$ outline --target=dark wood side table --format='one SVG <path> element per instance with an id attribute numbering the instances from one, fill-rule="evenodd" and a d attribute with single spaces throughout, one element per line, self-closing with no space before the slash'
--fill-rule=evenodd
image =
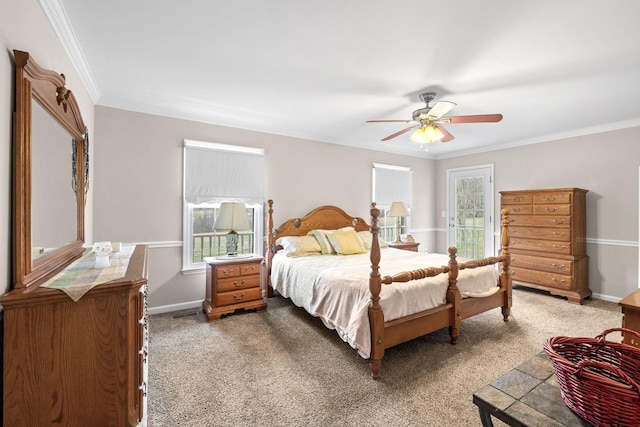
<path id="1" fill-rule="evenodd" d="M 209 320 L 220 319 L 223 314 L 230 314 L 239 309 L 255 309 L 259 311 L 267 309 L 267 305 L 262 295 L 262 273 L 263 257 L 256 256 L 246 257 L 240 255 L 236 257 L 222 257 L 218 258 L 208 257 L 203 259 L 207 263 L 206 278 L 206 298 L 203 302 L 203 308 Z"/>
<path id="2" fill-rule="evenodd" d="M 562 399 L 560 390 L 552 363 L 545 352 L 541 352 L 495 380 L 478 391 L 473 396 L 473 401 L 478 407 L 483 427 L 493 427 L 492 416 L 501 420 L 510 426 L 573 426 L 584 427 L 592 425 L 582 419 L 567 407 Z"/>
<path id="3" fill-rule="evenodd" d="M 622 327 L 635 331 L 640 333 L 640 289 L 638 289 L 621 300 L 619 304 L 622 308 L 623 318 L 622 323 Z M 640 347 L 640 342 L 635 336 L 628 334 L 623 337 L 623 343 L 631 345 L 636 347 Z"/>
<path id="4" fill-rule="evenodd" d="M 418 246 L 421 244 L 418 242 L 410 242 L 405 241 L 401 242 L 392 242 L 388 243 L 388 247 L 417 252 L 418 252 Z"/>

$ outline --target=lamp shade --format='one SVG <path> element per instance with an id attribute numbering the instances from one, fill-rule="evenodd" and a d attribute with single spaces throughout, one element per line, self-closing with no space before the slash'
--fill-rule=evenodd
<path id="1" fill-rule="evenodd" d="M 241 202 L 222 202 L 217 216 L 215 220 L 214 227 L 215 230 L 224 231 L 245 231 L 251 229 L 249 223 L 245 204 Z"/>
<path id="2" fill-rule="evenodd" d="M 394 217 L 402 217 L 409 216 L 409 212 L 405 205 L 401 202 L 393 202 L 391 206 L 389 216 Z"/>

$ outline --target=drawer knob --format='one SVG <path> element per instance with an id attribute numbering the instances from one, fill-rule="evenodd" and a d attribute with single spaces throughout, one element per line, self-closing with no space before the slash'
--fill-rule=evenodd
<path id="1" fill-rule="evenodd" d="M 514 200 L 516 202 L 518 202 L 522 200 L 522 197 L 517 196 L 519 197 L 514 197 L 513 201 Z"/>
<path id="2" fill-rule="evenodd" d="M 236 301 L 243 299 L 246 295 L 247 294 L 243 293 L 239 295 L 234 294 L 233 296 Z"/>
<path id="3" fill-rule="evenodd" d="M 239 287 L 244 285 L 245 284 L 245 280 L 243 280 L 239 282 L 235 281 L 233 283 L 235 287 Z"/>
<path id="4" fill-rule="evenodd" d="M 520 212 L 521 210 L 521 208 L 512 208 L 511 211 L 514 212 Z"/>
<path id="5" fill-rule="evenodd" d="M 564 232 L 558 233 L 560 232 L 553 232 L 552 234 L 556 237 L 562 237 L 566 234 Z"/>
<path id="6" fill-rule="evenodd" d="M 552 278 L 552 281 L 558 283 L 558 284 L 562 284 L 566 281 L 564 279 L 558 280 L 557 280 L 554 278 Z"/>
<path id="7" fill-rule="evenodd" d="M 546 196 L 546 198 L 545 196 L 546 200 L 552 202 L 550 201 L 555 201 L 556 199 L 556 197 L 554 196 Z"/>
<path id="8" fill-rule="evenodd" d="M 559 220 L 554 218 L 552 221 L 553 223 L 558 224 L 564 224 L 565 222 L 564 218 Z"/>
<path id="9" fill-rule="evenodd" d="M 565 248 L 565 246 L 564 245 L 560 246 L 554 244 L 553 247 L 555 249 L 564 250 Z"/>
<path id="10" fill-rule="evenodd" d="M 548 212 L 555 212 L 556 210 L 556 208 L 550 208 L 548 207 L 544 209 Z"/>
<path id="11" fill-rule="evenodd" d="M 557 269 L 564 269 L 565 267 L 565 265 L 553 263 L 551 265 Z"/>

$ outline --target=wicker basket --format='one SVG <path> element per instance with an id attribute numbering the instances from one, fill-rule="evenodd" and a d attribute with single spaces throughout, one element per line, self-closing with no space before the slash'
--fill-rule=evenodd
<path id="1" fill-rule="evenodd" d="M 607 335 L 612 332 L 621 332 L 638 336 L 640 339 L 640 334 L 628 329 L 614 328 L 605 331 L 595 338 L 580 338 L 559 336 L 550 338 L 544 345 L 544 349 L 552 361 L 561 391 L 562 397 L 567 406 L 582 418 L 595 426 L 640 426 L 640 349 L 630 345 L 605 340 Z"/>

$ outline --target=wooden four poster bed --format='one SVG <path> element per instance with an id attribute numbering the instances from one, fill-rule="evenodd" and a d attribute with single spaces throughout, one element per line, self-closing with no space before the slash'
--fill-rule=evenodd
<path id="1" fill-rule="evenodd" d="M 275 230 L 273 226 L 273 200 L 268 200 L 267 296 L 272 297 L 275 290 L 323 321 L 327 327 L 333 329 L 364 358 L 368 357 L 373 379 L 378 377 L 385 349 L 447 327 L 453 345 L 458 340 L 462 320 L 495 308 L 501 308 L 504 321 L 508 321 L 512 299 L 512 286 L 509 274 L 510 257 L 509 252 L 508 211 L 502 210 L 501 252 L 499 256 L 458 262 L 455 247 L 450 247 L 447 255 L 433 254 L 427 260 L 426 255 L 388 248 L 379 239 L 378 218 L 380 211 L 373 202 L 371 209 L 371 227 L 361 218 L 350 216 L 336 206 L 320 206 L 301 218 L 291 218 Z M 365 250 L 339 252 L 352 245 L 346 241 L 354 235 L 358 235 Z M 395 274 L 380 276 L 381 262 L 384 269 L 394 269 Z M 327 247 L 333 251 L 332 256 L 320 256 Z M 325 245 L 317 243 L 330 236 Z"/>

